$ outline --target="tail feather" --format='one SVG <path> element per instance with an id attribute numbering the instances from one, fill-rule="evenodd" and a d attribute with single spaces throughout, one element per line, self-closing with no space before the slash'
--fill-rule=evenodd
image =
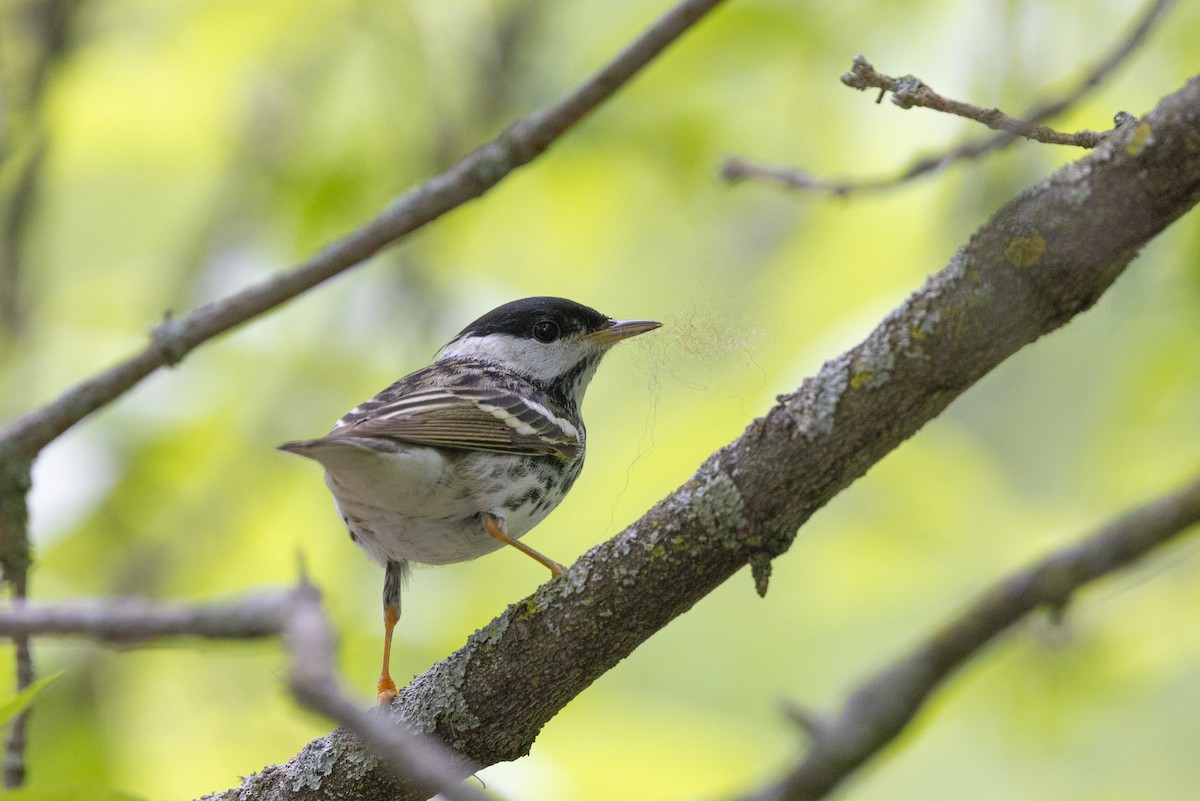
<path id="1" fill-rule="evenodd" d="M 312 458 L 308 451 L 320 443 L 319 439 L 304 440 L 287 442 L 277 446 L 277 450 L 292 453 L 310 458 Z"/>

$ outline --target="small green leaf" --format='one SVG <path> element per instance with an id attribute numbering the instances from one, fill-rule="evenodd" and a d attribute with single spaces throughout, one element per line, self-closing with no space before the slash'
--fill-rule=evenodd
<path id="1" fill-rule="evenodd" d="M 60 678 L 64 674 L 62 670 L 39 679 L 19 693 L 9 701 L 0 704 L 0 725 L 5 724 L 26 710 L 43 690 Z"/>

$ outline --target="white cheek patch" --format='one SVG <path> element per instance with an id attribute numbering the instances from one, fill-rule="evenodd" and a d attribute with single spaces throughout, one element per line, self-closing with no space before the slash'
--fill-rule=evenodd
<path id="1" fill-rule="evenodd" d="M 466 337 L 448 344 L 438 356 L 438 360 L 453 359 L 480 360 L 512 369 L 537 381 L 547 383 L 568 372 L 590 352 L 589 343 L 579 340 L 558 340 L 552 343 L 541 343 L 531 338 L 519 337 L 503 334 L 493 334 L 483 337 Z"/>

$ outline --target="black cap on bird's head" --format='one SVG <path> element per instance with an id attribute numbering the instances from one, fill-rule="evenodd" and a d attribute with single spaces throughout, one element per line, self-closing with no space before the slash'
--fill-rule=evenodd
<path id="1" fill-rule="evenodd" d="M 587 306 L 564 298 L 539 296 L 509 302 L 486 313 L 468 325 L 441 350 L 438 359 L 466 359 L 492 363 L 514 371 L 541 384 L 552 383 L 561 377 L 572 375 L 580 393 L 590 378 L 603 353 L 616 342 L 660 327 L 662 323 L 646 320 L 615 320 Z"/>
<path id="2" fill-rule="evenodd" d="M 504 304 L 484 314 L 469 324 L 456 336 L 455 340 L 468 336 L 485 336 L 491 334 L 504 334 L 516 337 L 536 336 L 533 327 L 540 322 L 551 323 L 558 329 L 559 335 L 584 334 L 599 330 L 611 323 L 610 318 L 592 308 L 565 298 L 542 296 L 520 299 Z"/>

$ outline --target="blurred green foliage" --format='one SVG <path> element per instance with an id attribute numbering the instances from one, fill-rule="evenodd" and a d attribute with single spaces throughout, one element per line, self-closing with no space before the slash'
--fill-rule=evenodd
<path id="1" fill-rule="evenodd" d="M 1015 112 L 1048 89 L 1065 87 L 1127 29 L 1133 3 L 1013 0 L 817 3 L 740 0 L 717 12 L 550 152 L 491 192 L 349 274 L 198 351 L 64 436 L 35 465 L 33 593 L 39 600 L 128 593 L 201 600 L 296 580 L 301 560 L 324 594 L 341 636 L 339 663 L 367 704 L 378 671 L 380 570 L 348 542 L 315 467 L 272 450 L 280 441 L 321 434 L 342 412 L 427 359 L 467 321 L 502 301 L 533 294 L 564 294 L 616 316 L 660 318 L 667 327 L 612 354 L 588 395 L 589 467 L 567 500 L 529 541 L 564 562 L 620 530 L 825 360 L 851 345 L 952 254 L 995 207 L 1078 152 L 1028 144 L 889 193 L 838 200 L 791 196 L 770 186 L 721 184 L 715 170 L 730 153 L 839 176 L 884 174 L 975 130 L 945 116 L 878 105 L 837 82 L 858 51 L 890 74 L 915 73 L 946 94 Z M 18 270 L 0 289 L 20 302 L 0 342 L 0 414 L 7 420 L 138 348 L 155 321 L 272 275 L 373 215 L 393 196 L 575 85 L 667 7 L 664 2 L 258 0 L 83 0 L 26 128 L 6 127 L 5 154 L 41 135 L 46 147 Z M 780 561 L 765 601 L 739 575 L 605 676 L 547 726 L 528 759 L 483 771 L 488 787 L 524 801 L 717 798 L 765 779 L 799 751 L 803 740 L 779 712 L 781 699 L 831 711 L 858 680 L 900 654 L 990 582 L 1193 473 L 1200 441 L 1200 228 L 1193 213 L 1156 240 L 1092 312 L 1009 361 L 814 518 Z M 1184 542 L 1081 595 L 1060 627 L 1042 619 L 1010 634 L 940 694 L 918 723 L 847 795 L 855 799 L 1111 799 L 1200 796 L 1194 745 L 1200 712 L 1200 569 L 1194 543 Z M 191 798 L 288 756 L 330 727 L 288 697 L 280 644 L 178 643 L 122 652 L 81 642 L 37 642 L 39 670 L 66 674 L 35 703 L 30 750 L 32 786 L 115 787 L 148 798 Z M 392 665 L 397 676 L 419 673 L 544 578 L 542 568 L 512 552 L 415 574 Z M 1194 71 L 1198 6 L 1182 3 L 1143 51 L 1058 127 L 1105 129 L 1118 109 L 1141 114 Z M 8 123 L 36 35 L 16 20 L 25 0 L 1 6 Z"/>

